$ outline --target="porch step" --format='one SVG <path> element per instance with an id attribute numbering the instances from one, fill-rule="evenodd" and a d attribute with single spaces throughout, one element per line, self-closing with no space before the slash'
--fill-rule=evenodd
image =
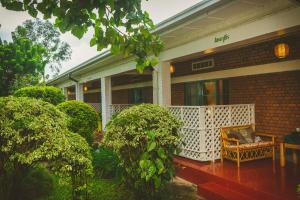
<path id="1" fill-rule="evenodd" d="M 251 197 L 245 194 L 238 192 L 216 183 L 212 182 L 206 182 L 208 183 L 199 184 L 198 187 L 198 194 L 204 197 L 208 200 L 256 200 L 256 198 Z"/>

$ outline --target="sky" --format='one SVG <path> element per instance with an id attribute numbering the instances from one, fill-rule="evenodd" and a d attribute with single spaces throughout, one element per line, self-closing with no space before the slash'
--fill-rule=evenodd
<path id="1" fill-rule="evenodd" d="M 200 2 L 202 0 L 147 0 L 149 1 L 142 0 L 142 9 L 147 11 L 154 22 L 156 24 L 178 13 L 195 4 Z M 89 42 L 93 32 L 90 29 L 81 40 L 78 39 L 70 33 L 66 33 L 61 35 L 61 40 L 67 42 L 71 47 L 72 51 L 72 55 L 70 60 L 63 63 L 62 69 L 59 71 L 62 73 L 76 66 L 92 57 L 93 57 L 100 53 L 96 51 L 96 47 L 90 47 Z M 1 26 L 0 31 L 0 36 L 2 40 L 11 40 L 11 33 L 17 26 L 22 24 L 25 20 L 29 19 L 33 19 L 30 15 L 25 12 L 20 12 L 10 11 L 2 8 L 0 4 L 0 22 Z M 47 68 L 46 73 L 51 73 Z"/>

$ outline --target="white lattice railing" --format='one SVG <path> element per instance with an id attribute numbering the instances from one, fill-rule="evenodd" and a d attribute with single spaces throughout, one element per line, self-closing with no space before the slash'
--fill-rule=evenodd
<path id="1" fill-rule="evenodd" d="M 232 126 L 237 125 L 243 125 L 255 123 L 255 112 L 253 104 L 241 104 L 237 105 L 227 105 L 205 106 L 172 106 L 168 107 L 171 112 L 181 120 L 183 121 L 184 125 L 181 132 L 182 136 L 183 143 L 181 155 L 182 156 L 196 160 L 203 161 L 208 161 L 218 159 L 220 158 L 220 133 L 219 131 L 220 127 Z"/>
<path id="2" fill-rule="evenodd" d="M 110 116 L 112 116 L 116 113 L 118 113 L 125 109 L 130 107 L 134 105 L 135 104 L 114 104 L 110 105 Z"/>
<path id="3" fill-rule="evenodd" d="M 254 124 L 255 122 L 255 109 L 254 104 L 239 104 L 235 105 L 226 105 L 204 106 L 169 106 L 168 109 L 184 123 L 183 127 L 181 131 L 183 144 L 182 149 L 181 156 L 200 161 L 213 161 L 220 158 L 220 127 L 239 125 Z M 113 104 L 110 106 L 111 116 L 116 113 L 118 113 L 134 104 Z"/>
<path id="4" fill-rule="evenodd" d="M 102 104 L 100 103 L 86 103 L 92 106 L 94 109 L 95 107 L 95 110 L 99 113 L 103 112 L 102 111 Z"/>

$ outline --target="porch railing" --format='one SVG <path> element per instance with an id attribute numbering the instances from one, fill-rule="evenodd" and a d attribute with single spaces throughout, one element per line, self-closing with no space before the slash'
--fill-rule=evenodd
<path id="1" fill-rule="evenodd" d="M 121 112 L 121 111 L 134 105 L 135 104 L 114 104 L 110 105 L 110 117 L 117 113 Z"/>
<path id="2" fill-rule="evenodd" d="M 102 111 L 102 104 L 100 103 L 86 103 L 92 106 L 98 113 L 101 113 Z"/>
<path id="3" fill-rule="evenodd" d="M 182 143 L 183 141 L 181 156 L 196 160 L 203 161 L 213 161 L 220 158 L 220 127 L 232 126 L 237 125 L 243 125 L 255 123 L 255 109 L 254 104 L 240 104 L 236 105 L 227 105 L 205 106 L 170 106 L 168 107 L 171 113 L 178 117 L 178 119 L 182 120 L 184 124 L 181 131 L 182 137 Z"/>
<path id="4" fill-rule="evenodd" d="M 192 159 L 202 161 L 213 161 L 220 158 L 220 133 L 219 131 L 220 127 L 251 124 L 255 124 L 255 108 L 254 104 L 239 104 L 235 105 L 226 105 L 204 106 L 168 106 L 167 108 L 179 119 L 184 123 L 183 127 L 181 131 L 182 137 L 182 143 L 183 141 L 181 156 Z M 134 104 L 114 104 L 110 106 L 111 115 L 118 113 Z"/>

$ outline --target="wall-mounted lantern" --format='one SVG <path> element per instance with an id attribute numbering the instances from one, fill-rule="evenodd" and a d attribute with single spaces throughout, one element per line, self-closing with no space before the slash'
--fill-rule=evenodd
<path id="1" fill-rule="evenodd" d="M 175 72 L 175 67 L 172 65 L 170 65 L 170 72 L 171 74 Z"/>
<path id="2" fill-rule="evenodd" d="M 88 89 L 87 85 L 86 87 L 85 85 L 83 88 L 84 91 L 87 91 Z"/>
<path id="3" fill-rule="evenodd" d="M 285 58 L 289 55 L 289 46 L 287 44 L 283 43 L 280 43 L 276 45 L 274 49 L 275 56 L 280 59 Z"/>

